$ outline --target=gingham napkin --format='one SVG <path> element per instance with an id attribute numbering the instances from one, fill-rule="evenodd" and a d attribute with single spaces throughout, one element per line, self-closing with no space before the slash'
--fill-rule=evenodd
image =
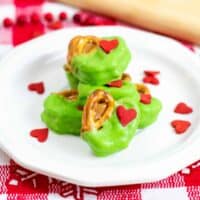
<path id="1" fill-rule="evenodd" d="M 197 162 L 175 174 L 161 181 L 151 183 L 126 186 L 94 188 L 83 187 L 58 180 L 42 175 L 36 173 L 23 168 L 10 159 L 6 154 L 0 151 L 0 200 L 8 199 L 9 200 L 49 200 L 54 199 L 58 200 L 63 199 L 70 200 L 91 200 L 95 199 L 100 200 L 161 200 L 200 200 L 200 161 Z M 2 22 L 5 17 L 9 17 L 13 19 L 22 14 L 29 15 L 35 11 L 39 14 L 50 11 L 54 13 L 64 9 L 64 7 L 59 6 L 59 9 L 52 10 L 52 6 L 42 0 L 0 0 L 0 22 Z M 51 28 L 44 24 L 39 27 L 32 27 L 29 31 L 30 34 L 22 34 L 22 29 L 17 27 L 5 28 L 1 24 L 0 31 L 0 58 L 4 55 L 14 46 L 46 32 L 51 31 L 55 28 L 63 28 L 58 26 Z M 109 19 L 103 18 L 100 16 L 92 16 L 96 17 L 94 21 L 85 23 L 85 25 L 105 24 L 106 23 L 114 24 L 115 22 Z M 62 27 L 71 26 L 75 26 L 71 19 L 74 14 L 79 11 L 71 8 L 68 16 L 68 20 Z M 192 45 L 184 43 L 186 46 L 195 53 L 198 53 L 198 49 Z M 10 10 L 9 15 L 3 12 L 5 6 Z M 83 13 L 87 17 L 92 14 Z M 56 3 L 53 7 L 57 7 Z"/>

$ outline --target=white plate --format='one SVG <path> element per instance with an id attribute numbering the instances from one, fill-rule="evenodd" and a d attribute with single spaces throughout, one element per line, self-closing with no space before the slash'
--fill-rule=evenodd
<path id="1" fill-rule="evenodd" d="M 81 185 L 95 186 L 119 185 L 154 181 L 166 177 L 188 165 L 200 158 L 200 115 L 199 111 L 200 89 L 200 63 L 197 57 L 180 44 L 170 39 L 153 34 L 137 30 L 120 27 L 95 27 L 93 28 L 80 28 L 63 30 L 48 34 L 16 48 L 0 63 L 1 68 L 0 77 L 0 89 L 1 93 L 0 104 L 1 115 L 0 116 L 0 143 L 3 149 L 15 160 L 20 164 L 35 171 Z M 89 34 L 101 36 L 112 35 L 121 35 L 126 41 L 131 50 L 133 57 L 128 69 L 135 81 L 141 81 L 144 69 L 160 70 L 162 74 L 158 77 L 162 83 L 158 86 L 151 86 L 151 90 L 153 95 L 161 99 L 163 103 L 163 109 L 156 123 L 137 134 L 127 149 L 108 157 L 103 158 L 95 157 L 91 152 L 87 144 L 78 137 L 70 136 L 59 136 L 51 132 L 46 143 L 40 143 L 29 135 L 30 130 L 36 128 L 45 127 L 40 119 L 40 115 L 44 98 L 51 92 L 60 90 L 67 85 L 62 65 L 65 63 L 66 51 L 69 40 L 74 36 L 80 34 Z M 186 119 L 191 121 L 192 125 L 188 131 L 182 135 L 176 135 L 170 125 L 170 122 L 174 119 Z M 29 82 L 44 81 L 46 86 L 46 94 L 41 96 L 27 91 L 27 86 Z M 181 101 L 186 102 L 193 107 L 194 111 L 192 114 L 183 116 L 173 113 L 174 106 Z"/>

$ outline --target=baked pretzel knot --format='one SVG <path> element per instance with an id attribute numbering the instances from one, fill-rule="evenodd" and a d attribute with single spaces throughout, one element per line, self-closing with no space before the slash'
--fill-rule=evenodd
<path id="1" fill-rule="evenodd" d="M 70 71 L 72 70 L 71 65 L 72 58 L 77 55 L 83 54 L 85 53 L 89 53 L 97 48 L 99 44 L 100 39 L 94 36 L 75 36 L 70 42 L 68 48 L 67 63 L 68 63 L 65 69 L 68 71 Z"/>
<path id="2" fill-rule="evenodd" d="M 149 91 L 148 87 L 143 84 L 138 84 L 140 83 L 136 84 L 135 83 L 137 91 L 141 94 L 150 94 L 150 89 Z"/>
<path id="3" fill-rule="evenodd" d="M 102 90 L 96 90 L 88 97 L 85 105 L 83 110 L 82 121 L 82 127 L 81 132 L 91 131 L 92 130 L 101 128 L 105 120 L 106 120 L 111 116 L 114 109 L 114 100 L 112 96 L 106 92 Z"/>
<path id="4" fill-rule="evenodd" d="M 76 90 L 70 89 L 72 90 L 64 90 L 60 92 L 56 93 L 58 94 L 65 97 L 66 99 L 71 100 L 76 100 L 78 96 L 78 91 Z"/>

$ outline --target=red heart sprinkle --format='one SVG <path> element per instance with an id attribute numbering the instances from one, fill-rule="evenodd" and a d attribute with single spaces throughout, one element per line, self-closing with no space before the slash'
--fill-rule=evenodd
<path id="1" fill-rule="evenodd" d="M 181 134 L 185 132 L 190 127 L 191 123 L 189 121 L 181 120 L 175 120 L 171 122 L 171 126 L 176 130 L 174 131 L 178 134 Z"/>
<path id="2" fill-rule="evenodd" d="M 159 81 L 156 77 L 152 76 L 146 76 L 143 78 L 143 82 L 146 83 L 153 84 L 154 85 L 158 85 L 160 82 Z"/>
<path id="3" fill-rule="evenodd" d="M 152 70 L 148 71 L 150 70 L 145 70 L 144 73 L 145 75 L 150 76 L 154 76 L 161 73 L 159 72 L 161 71 L 150 71 Z"/>
<path id="4" fill-rule="evenodd" d="M 54 30 L 61 29 L 63 26 L 61 22 L 59 21 L 55 21 L 57 22 L 52 22 L 48 24 L 48 28 Z"/>
<path id="5" fill-rule="evenodd" d="M 152 79 L 152 77 L 150 76 L 146 76 L 143 78 L 143 82 L 146 83 L 150 83 Z"/>
<path id="6" fill-rule="evenodd" d="M 150 104 L 151 102 L 152 97 L 151 96 L 150 94 L 140 94 L 140 102 L 144 104 Z"/>
<path id="7" fill-rule="evenodd" d="M 108 84 L 109 87 L 115 87 L 119 88 L 122 87 L 123 83 L 122 80 L 117 80 L 113 81 L 109 83 Z"/>
<path id="8" fill-rule="evenodd" d="M 39 82 L 35 83 L 30 83 L 28 86 L 28 90 L 37 92 L 39 94 L 43 94 L 45 92 L 44 83 L 42 82 Z"/>
<path id="9" fill-rule="evenodd" d="M 136 118 L 137 114 L 136 110 L 134 109 L 127 109 L 123 106 L 121 105 L 117 107 L 117 116 L 119 120 L 123 127 L 124 126 L 125 126 L 130 122 Z"/>
<path id="10" fill-rule="evenodd" d="M 175 113 L 184 114 L 188 114 L 193 112 L 193 109 L 186 104 L 187 103 L 181 102 L 179 103 L 178 103 L 174 110 Z"/>
<path id="11" fill-rule="evenodd" d="M 151 82 L 150 83 L 154 85 L 158 85 L 160 83 L 158 79 L 156 77 L 152 77 Z"/>
<path id="12" fill-rule="evenodd" d="M 48 128 L 42 128 L 40 129 L 35 129 L 30 132 L 30 136 L 37 138 L 38 141 L 41 142 L 41 143 L 46 141 L 48 137 Z"/>
<path id="13" fill-rule="evenodd" d="M 117 39 L 112 39 L 114 40 L 101 40 L 99 44 L 100 44 L 100 46 L 103 50 L 104 52 L 109 53 L 110 53 L 111 50 L 115 49 L 118 45 L 119 43 Z"/>

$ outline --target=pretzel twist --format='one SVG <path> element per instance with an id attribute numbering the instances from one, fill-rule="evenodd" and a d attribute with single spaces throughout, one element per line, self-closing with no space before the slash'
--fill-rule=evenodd
<path id="1" fill-rule="evenodd" d="M 67 63 L 68 63 L 65 69 L 68 71 L 72 71 L 71 63 L 74 56 L 86 53 L 89 53 L 97 48 L 99 44 L 100 39 L 94 36 L 75 36 L 70 42 L 68 48 Z"/>
<path id="2" fill-rule="evenodd" d="M 82 121 L 82 127 L 81 131 L 83 132 L 90 131 L 94 129 L 98 129 L 102 127 L 103 123 L 111 116 L 114 109 L 114 100 L 112 96 L 106 92 L 102 90 L 96 90 L 88 97 L 85 105 L 83 110 Z"/>
<path id="3" fill-rule="evenodd" d="M 57 94 L 65 97 L 66 99 L 71 100 L 76 100 L 78 96 L 78 91 L 76 90 L 70 89 L 72 90 L 64 90 L 57 93 Z"/>

